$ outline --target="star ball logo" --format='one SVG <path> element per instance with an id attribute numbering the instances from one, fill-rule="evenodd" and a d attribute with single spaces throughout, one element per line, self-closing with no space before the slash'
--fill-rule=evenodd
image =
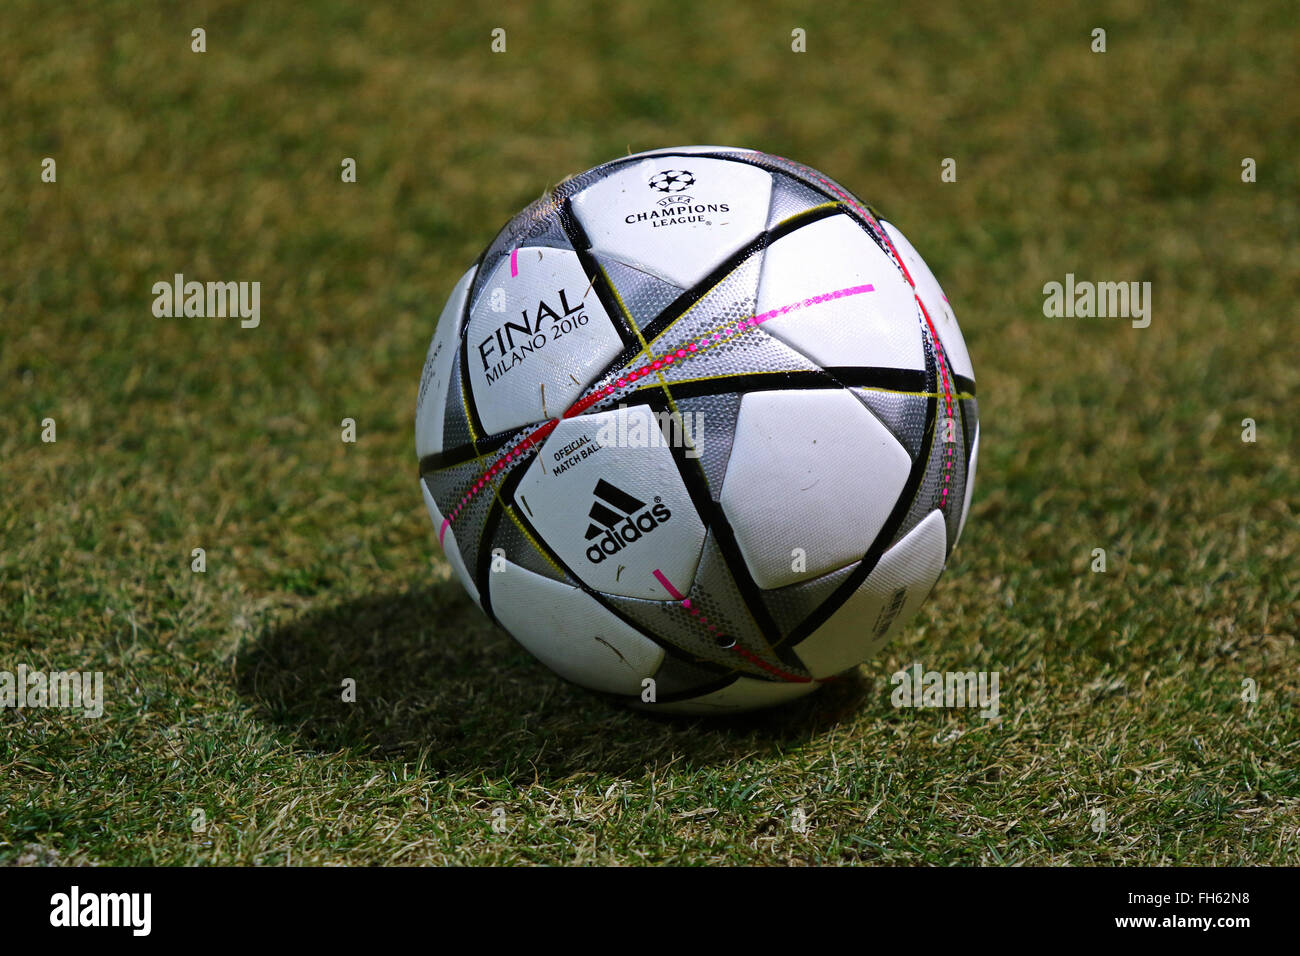
<path id="1" fill-rule="evenodd" d="M 655 174 L 648 182 L 649 187 L 658 191 L 666 193 L 672 193 L 684 191 L 695 183 L 695 178 L 690 171 L 682 170 L 665 170 Z"/>

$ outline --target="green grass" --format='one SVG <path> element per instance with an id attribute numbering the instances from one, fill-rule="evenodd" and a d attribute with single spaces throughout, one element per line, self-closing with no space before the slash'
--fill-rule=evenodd
<path id="1" fill-rule="evenodd" d="M 1300 657 L 1297 653 L 1296 395 L 1299 86 L 1293 19 L 1284 4 L 1101 4 L 1093 13 L 1050 13 L 1028 0 L 978 10 L 968 4 L 542 4 L 512 12 L 425 4 L 207 3 L 202 17 L 174 4 L 105 3 L 83 11 L 19 0 L 0 16 L 0 667 L 104 670 L 108 711 L 99 721 L 55 711 L 0 711 L 0 861 L 124 864 L 265 863 L 574 863 L 1203 864 L 1300 862 Z M 625 151 L 696 142 L 753 145 L 821 168 L 898 221 L 941 278 L 960 318 L 979 378 L 982 443 L 973 513 L 947 574 L 903 638 L 854 676 L 784 710 L 721 722 L 654 719 L 621 710 L 555 679 L 470 604 L 439 554 L 414 477 L 413 402 L 426 347 L 450 286 L 501 224 L 549 184 Z M 910 664 L 1001 672 L 1002 717 L 890 707 L 888 675 Z M 153 317 L 151 285 L 174 274 L 262 282 L 262 323 Z M 1077 277 L 1153 282 L 1153 324 L 1044 318 L 1042 284 Z M 340 160 L 357 158 L 359 183 L 339 182 Z M 58 184 L 39 182 L 44 156 L 58 160 Z M 488 52 L 495 26 L 508 29 L 508 53 Z M 789 52 L 793 27 L 807 29 L 808 54 Z M 208 53 L 189 52 L 193 27 L 206 27 Z M 208 573 L 190 573 L 193 547 L 207 548 Z M 338 440 L 343 417 L 358 421 L 356 445 Z M 1096 26 L 1109 30 L 1105 55 L 1088 50 Z M 1240 182 L 1245 156 L 1259 161 L 1258 183 Z M 957 159 L 958 182 L 940 182 L 942 158 Z M 1088 570 L 1095 547 L 1108 550 L 1107 573 Z M 58 442 L 39 441 L 44 417 L 57 419 Z M 1243 678 L 1258 682 L 1258 703 L 1240 701 Z M 1244 417 L 1258 421 L 1258 442 L 1240 441 Z M 355 705 L 339 700 L 346 677 L 359 682 Z"/>

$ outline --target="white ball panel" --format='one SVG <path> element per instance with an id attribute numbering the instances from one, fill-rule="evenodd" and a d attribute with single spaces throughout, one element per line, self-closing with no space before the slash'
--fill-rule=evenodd
<path id="1" fill-rule="evenodd" d="M 881 225 L 887 232 L 905 263 L 916 285 L 916 293 L 924 303 L 937 332 L 945 348 L 954 371 L 959 374 L 974 381 L 974 373 L 969 354 L 953 310 L 931 270 L 907 239 L 892 223 L 882 221 Z"/>
<path id="2" fill-rule="evenodd" d="M 646 157 L 654 157 L 666 154 L 675 154 L 720 153 L 756 153 L 757 151 L 751 148 L 747 148 L 720 146 L 696 145 L 692 146 L 671 147 L 640 152 L 628 157 L 634 159 Z"/>
<path id="3" fill-rule="evenodd" d="M 466 566 L 457 545 L 454 532 L 449 525 L 443 532 L 444 519 L 424 480 L 419 481 L 426 507 L 432 519 L 436 535 L 440 538 L 440 542 L 449 563 L 458 578 L 476 604 L 482 606 L 478 591 L 473 579 Z"/>
<path id="4" fill-rule="evenodd" d="M 956 538 L 954 542 L 954 548 L 959 543 L 969 512 L 976 475 L 976 468 L 979 445 L 979 423 L 975 425 L 974 437 L 972 443 L 968 471 L 965 484 L 964 498 L 961 515 Z"/>
<path id="5" fill-rule="evenodd" d="M 762 329 L 823 366 L 875 366 L 924 370 L 925 364 L 918 311 L 912 290 L 891 258 L 847 215 L 836 215 L 801 227 L 772 243 L 765 255 L 756 311 L 760 314 L 811 298 L 853 287 L 872 284 L 873 291 L 832 300 L 768 319 Z"/>
<path id="6" fill-rule="evenodd" d="M 845 389 L 775 391 L 747 393 L 742 401 L 720 500 L 751 574 L 762 589 L 777 588 L 815 577 L 860 559 L 870 547 L 893 508 L 910 474 L 911 458 L 885 426 Z M 792 571 L 794 547 L 806 551 L 806 570 Z"/>
<path id="7" fill-rule="evenodd" d="M 650 407 L 642 405 L 564 419 L 547 438 L 516 489 L 513 501 L 561 560 L 589 587 L 609 594 L 664 601 L 673 599 L 655 572 L 685 593 L 693 580 L 704 544 L 705 530 Z"/>
<path id="8" fill-rule="evenodd" d="M 560 416 L 621 349 L 622 343 L 578 259 L 572 250 L 537 246 L 520 248 L 515 255 L 504 257 L 489 279 L 471 310 L 466 339 L 470 381 L 479 417 L 488 434 Z"/>
<path id="9" fill-rule="evenodd" d="M 477 267 L 471 267 L 456 284 L 441 314 L 426 359 L 416 414 L 416 448 L 419 458 L 442 451 L 446 394 L 460 341 L 461 322 L 465 301 Z"/>
<path id="10" fill-rule="evenodd" d="M 572 210 L 586 232 L 595 252 L 611 257 L 686 289 L 697 284 L 726 258 L 763 232 L 771 193 L 771 176 L 764 170 L 748 164 L 715 159 L 649 156 L 638 162 L 626 164 L 573 197 Z M 694 182 L 682 192 L 662 192 L 649 185 L 656 175 L 673 170 L 689 171 Z"/>
<path id="11" fill-rule="evenodd" d="M 812 681 L 804 682 L 786 682 L 766 681 L 742 676 L 731 684 L 717 691 L 685 701 L 657 703 L 644 703 L 637 705 L 645 711 L 675 714 L 716 714 L 737 713 L 784 703 L 803 697 L 817 689 L 820 685 Z"/>
<path id="12" fill-rule="evenodd" d="M 898 632 L 928 596 L 944 567 L 946 548 L 945 522 L 941 512 L 935 509 L 910 532 L 887 551 L 857 591 L 816 631 L 796 646 L 796 653 L 812 675 L 819 679 L 831 676 L 865 661 Z"/>
<path id="13" fill-rule="evenodd" d="M 625 695 L 640 694 L 642 679 L 652 677 L 664 658 L 664 649 L 607 610 L 579 588 L 550 579 L 507 561 L 504 570 L 490 574 L 492 609 L 498 620 L 525 648 L 549 668 L 570 681 L 595 690 Z"/>

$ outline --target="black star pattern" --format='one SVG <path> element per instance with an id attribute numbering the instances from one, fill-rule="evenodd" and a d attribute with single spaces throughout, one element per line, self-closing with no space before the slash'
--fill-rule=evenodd
<path id="1" fill-rule="evenodd" d="M 664 192 L 681 192 L 695 183 L 695 178 L 691 172 L 683 170 L 665 170 L 656 174 L 650 179 L 648 185 L 652 188 Z"/>

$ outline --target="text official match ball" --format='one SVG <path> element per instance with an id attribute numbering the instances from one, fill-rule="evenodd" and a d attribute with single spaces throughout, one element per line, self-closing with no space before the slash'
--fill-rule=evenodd
<path id="1" fill-rule="evenodd" d="M 540 660 L 567 680 L 651 709 L 692 712 L 736 711 L 776 704 L 809 694 L 823 681 L 868 659 L 904 625 L 931 591 L 963 529 L 974 479 L 979 433 L 973 369 L 952 309 L 932 273 L 901 232 L 838 184 L 804 165 L 753 150 L 686 146 L 621 158 L 567 180 L 512 220 L 455 286 L 439 321 L 423 370 L 415 422 L 421 489 L 446 557 L 473 600 Z"/>

